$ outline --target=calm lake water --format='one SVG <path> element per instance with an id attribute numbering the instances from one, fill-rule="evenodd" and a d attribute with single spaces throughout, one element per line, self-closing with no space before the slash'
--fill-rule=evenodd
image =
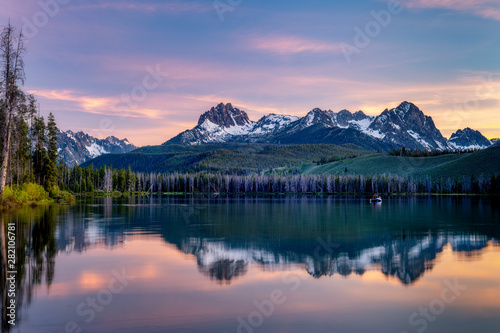
<path id="1" fill-rule="evenodd" d="M 73 206 L 55 206 L 26 209 L 3 219 L 16 222 L 19 263 L 17 324 L 12 332 L 245 332 L 468 332 L 500 332 L 500 203 L 497 198 L 427 197 L 392 198 L 374 206 L 361 197 L 157 197 L 101 198 L 79 201 Z"/>

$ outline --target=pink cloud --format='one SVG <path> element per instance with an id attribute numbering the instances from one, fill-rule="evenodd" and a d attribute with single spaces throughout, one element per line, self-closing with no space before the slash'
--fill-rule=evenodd
<path id="1" fill-rule="evenodd" d="M 341 51 L 338 45 L 333 43 L 328 43 L 292 36 L 282 36 L 272 35 L 265 37 L 258 37 L 250 38 L 249 42 L 249 46 L 254 49 L 280 54 L 295 54 L 304 52 L 315 53 L 340 53 Z"/>
<path id="2" fill-rule="evenodd" d="M 409 1 L 405 1 L 404 4 L 407 8 L 438 8 L 462 11 L 463 12 L 468 12 L 489 19 L 500 20 L 500 2 L 497 0 L 413 0 Z"/>
<path id="3" fill-rule="evenodd" d="M 119 96 L 115 96 L 99 97 L 82 95 L 76 92 L 68 90 L 42 90 L 32 91 L 32 90 L 28 92 L 36 96 L 36 97 L 63 103 L 64 102 L 70 102 L 73 106 L 75 111 L 78 111 L 101 115 L 126 117 L 135 118 L 159 118 L 162 111 L 157 109 L 145 107 L 140 107 L 129 109 L 123 107 Z"/>

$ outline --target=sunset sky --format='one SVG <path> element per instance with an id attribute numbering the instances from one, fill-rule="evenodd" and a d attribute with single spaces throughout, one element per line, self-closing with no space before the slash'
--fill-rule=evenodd
<path id="1" fill-rule="evenodd" d="M 220 102 L 229 102 L 243 110 L 255 121 L 265 114 L 274 113 L 302 116 L 315 107 L 337 111 L 344 109 L 375 115 L 406 100 L 414 103 L 433 118 L 438 128 L 448 137 L 459 128 L 470 127 L 479 130 L 488 138 L 500 137 L 500 0 L 410 0 L 390 5 L 388 1 L 322 1 L 200 0 L 196 1 L 28 0 L 0 0 L 0 25 L 6 25 L 9 19 L 13 25 L 24 30 L 27 40 L 25 89 L 37 95 L 43 116 L 53 112 L 61 130 L 83 131 L 102 138 L 111 135 L 128 139 L 137 146 L 161 144 L 178 133 L 195 125 L 200 114 Z"/>

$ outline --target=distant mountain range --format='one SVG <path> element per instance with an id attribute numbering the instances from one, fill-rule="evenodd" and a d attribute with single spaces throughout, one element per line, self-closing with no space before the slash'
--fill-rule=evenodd
<path id="1" fill-rule="evenodd" d="M 369 116 L 361 111 L 353 113 L 347 110 L 336 112 L 315 108 L 302 117 L 273 114 L 264 116 L 256 122 L 250 120 L 246 112 L 227 104 L 221 103 L 202 114 L 196 126 L 177 135 L 160 146 L 145 147 L 136 151 L 137 154 L 126 154 L 138 149 L 126 139 L 121 140 L 112 136 L 105 139 L 98 139 L 82 132 L 58 132 L 59 158 L 69 165 L 113 165 L 119 167 L 133 166 L 135 170 L 148 171 L 185 170 L 214 170 L 220 168 L 222 162 L 235 171 L 238 163 L 249 164 L 241 155 L 256 154 L 265 160 L 252 162 L 251 169 L 260 170 L 266 162 L 268 168 L 310 162 L 325 156 L 329 156 L 324 147 L 315 150 L 308 158 L 301 155 L 297 162 L 293 157 L 292 151 L 274 150 L 284 146 L 313 145 L 324 144 L 342 146 L 345 151 L 338 156 L 358 155 L 372 151 L 388 151 L 395 148 L 451 150 L 480 150 L 495 145 L 500 145 L 500 139 L 488 140 L 478 131 L 468 128 L 458 130 L 447 140 L 436 127 L 431 117 L 426 115 L 413 103 L 403 102 L 396 108 L 384 110 L 379 116 Z M 273 159 L 266 153 L 279 154 L 278 158 Z M 228 161 L 238 161 L 229 166 Z"/>
<path id="2" fill-rule="evenodd" d="M 105 139 L 98 139 L 83 132 L 79 132 L 75 133 L 69 130 L 64 132 L 58 130 L 57 136 L 58 140 L 57 146 L 58 146 L 59 161 L 64 161 L 67 165 L 72 166 L 76 163 L 78 165 L 101 155 L 111 153 L 128 153 L 138 148 L 132 144 L 126 139 L 121 140 L 113 136 L 110 136 Z"/>
<path id="3" fill-rule="evenodd" d="M 353 113 L 347 110 L 336 112 L 315 108 L 302 118 L 294 116 L 270 114 L 263 117 L 256 122 L 250 120 L 245 111 L 233 107 L 231 103 L 225 104 L 221 103 L 200 116 L 197 126 L 192 129 L 181 133 L 163 144 L 198 145 L 208 143 L 220 143 L 237 142 L 281 144 L 354 144 L 368 150 L 380 150 L 387 151 L 391 149 L 403 147 L 417 149 L 457 150 L 472 149 L 485 149 L 498 141 L 493 142 L 484 137 L 480 132 L 468 128 L 455 132 L 448 141 L 436 127 L 431 117 L 425 115 L 414 103 L 404 102 L 395 108 L 384 110 L 379 116 L 369 116 L 360 111 Z"/>

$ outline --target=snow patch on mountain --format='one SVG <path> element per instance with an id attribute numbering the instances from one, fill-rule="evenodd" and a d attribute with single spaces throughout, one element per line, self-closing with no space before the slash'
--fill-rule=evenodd
<path id="1" fill-rule="evenodd" d="M 99 145 L 95 142 L 94 141 L 91 145 L 86 147 L 86 149 L 89 153 L 91 158 L 94 158 L 100 156 L 100 155 L 108 153 L 104 148 L 104 147 Z"/>
<path id="2" fill-rule="evenodd" d="M 256 123 L 254 123 L 253 127 L 250 133 L 253 136 L 266 135 L 277 132 L 281 130 L 292 123 L 297 121 L 301 118 L 295 116 L 283 115 L 272 114 L 263 117 Z"/>
<path id="3" fill-rule="evenodd" d="M 364 131 L 364 133 L 372 137 L 379 139 L 383 139 L 387 136 L 386 135 L 377 130 L 368 129 Z"/>
<path id="4" fill-rule="evenodd" d="M 371 124 L 372 123 L 374 118 L 370 117 L 367 117 L 367 118 L 360 120 L 353 120 L 349 121 L 350 126 L 349 127 L 357 129 L 364 133 L 368 134 L 368 128 Z"/>
<path id="5" fill-rule="evenodd" d="M 407 133 L 419 143 L 422 145 L 427 149 L 431 149 L 433 148 L 427 141 L 422 139 L 420 135 L 411 130 L 408 130 Z"/>

